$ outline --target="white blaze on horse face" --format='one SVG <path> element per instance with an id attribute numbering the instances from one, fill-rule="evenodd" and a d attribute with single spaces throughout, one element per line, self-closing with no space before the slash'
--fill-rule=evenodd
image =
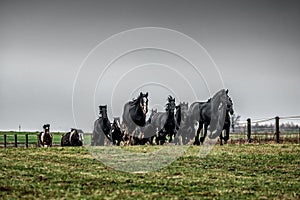
<path id="1" fill-rule="evenodd" d="M 143 97 L 143 106 L 142 104 L 143 113 L 146 114 L 147 112 L 147 98 L 145 97 Z"/>

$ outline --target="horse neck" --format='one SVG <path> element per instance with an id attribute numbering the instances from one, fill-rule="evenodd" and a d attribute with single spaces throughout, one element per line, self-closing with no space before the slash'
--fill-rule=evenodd
<path id="1" fill-rule="evenodd" d="M 101 117 L 102 121 L 106 123 L 108 121 L 108 117 L 107 116 L 105 117 Z"/>
<path id="2" fill-rule="evenodd" d="M 172 113 L 171 110 L 168 110 L 167 113 L 168 113 L 168 117 L 174 117 L 175 112 L 173 111 Z"/>
<path id="3" fill-rule="evenodd" d="M 135 112 L 133 113 L 139 116 L 140 115 L 144 116 L 144 113 L 142 109 L 139 105 L 140 104 L 136 104 L 134 105 L 132 110 Z"/>

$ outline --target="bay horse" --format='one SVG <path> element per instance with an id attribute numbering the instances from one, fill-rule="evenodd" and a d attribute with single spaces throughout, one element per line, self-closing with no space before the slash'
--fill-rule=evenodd
<path id="1" fill-rule="evenodd" d="M 83 139 L 84 141 L 83 135 L 83 131 L 79 129 L 72 128 L 71 131 L 66 133 L 62 135 L 61 142 L 61 146 L 83 146 Z"/>
<path id="2" fill-rule="evenodd" d="M 53 137 L 51 133 L 50 132 L 50 124 L 47 124 L 43 125 L 43 127 L 44 131 L 39 133 L 38 138 L 38 142 L 39 146 L 46 147 L 52 147 L 52 141 Z"/>
<path id="3" fill-rule="evenodd" d="M 146 115 L 148 111 L 148 92 L 144 94 L 140 92 L 139 96 L 131 101 L 127 102 L 124 106 L 122 118 L 123 118 L 123 123 L 127 130 L 126 133 L 131 136 L 129 136 L 129 140 L 130 140 L 134 141 L 131 143 L 135 144 L 138 140 L 138 136 L 134 132 L 137 128 L 146 126 Z"/>
<path id="4" fill-rule="evenodd" d="M 208 126 L 211 133 L 209 138 L 215 138 L 220 136 L 220 145 L 222 145 L 222 138 L 221 134 L 225 124 L 226 117 L 226 113 L 229 112 L 233 114 L 233 104 L 230 97 L 228 95 L 228 90 L 223 89 L 218 92 L 210 99 L 206 102 L 195 102 L 191 105 L 189 110 L 190 118 L 191 123 L 198 122 L 199 124 L 195 137 L 194 145 L 200 145 L 200 143 L 203 143 L 207 134 Z M 204 124 L 204 132 L 203 136 L 199 139 L 199 134 L 203 127 Z M 229 138 L 229 131 L 225 138 L 227 138 L 226 143 Z"/>
<path id="5" fill-rule="evenodd" d="M 107 105 L 100 105 L 99 107 L 100 113 L 99 118 L 94 122 L 94 126 L 91 145 L 94 146 L 104 146 L 104 141 L 106 136 L 110 141 L 112 141 L 111 134 L 111 124 L 108 118 L 107 113 Z"/>
<path id="6" fill-rule="evenodd" d="M 159 112 L 154 114 L 151 123 L 157 132 L 156 139 L 156 144 L 164 144 L 166 140 L 166 137 L 168 134 L 169 138 L 169 144 L 172 140 L 173 136 L 175 137 L 177 132 L 176 125 L 177 127 L 177 121 L 175 117 L 175 107 L 176 107 L 175 103 L 175 99 L 171 96 L 168 97 L 168 102 L 166 105 L 165 112 Z"/>

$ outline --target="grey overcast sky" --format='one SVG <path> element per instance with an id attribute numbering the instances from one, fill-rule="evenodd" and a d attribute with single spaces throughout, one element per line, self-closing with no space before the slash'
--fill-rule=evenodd
<path id="1" fill-rule="evenodd" d="M 209 53 L 219 68 L 225 87 L 229 89 L 234 104 L 235 112 L 245 118 L 250 117 L 256 119 L 276 116 L 299 115 L 300 111 L 299 101 L 300 97 L 299 85 L 300 63 L 300 1 L 282 0 L 221 0 L 217 1 L 185 0 L 118 0 L 94 1 L 72 0 L 52 1 L 30 0 L 24 1 L 0 0 L 0 130 L 17 130 L 20 123 L 23 130 L 41 130 L 43 123 L 50 123 L 52 130 L 66 131 L 71 127 L 75 127 L 72 111 L 72 99 L 73 83 L 80 65 L 89 52 L 98 44 L 114 34 L 130 29 L 141 27 L 163 27 L 181 32 L 189 36 L 201 44 Z M 173 62 L 167 64 L 172 66 L 182 62 L 168 53 L 148 50 L 142 54 L 129 55 L 115 64 L 112 74 L 123 74 L 122 65 L 132 66 L 155 60 L 162 60 L 168 56 Z M 176 74 L 168 73 L 163 66 L 155 66 L 149 70 L 136 70 L 139 76 L 146 76 L 148 81 L 158 82 L 164 78 L 163 73 L 171 80 Z M 153 99 L 152 106 L 164 104 L 167 97 L 161 86 L 152 92 Z M 86 120 L 79 125 L 86 131 L 91 131 L 95 113 L 88 111 Z M 141 83 L 133 84 L 128 84 L 126 89 L 116 88 L 116 93 L 126 93 L 128 98 Z M 122 111 L 122 101 L 112 99 L 114 115 L 120 115 Z M 200 91 L 199 100 L 205 100 L 210 97 L 201 84 L 193 89 Z M 101 93 L 101 81 L 95 96 L 95 104 L 102 104 L 101 99 L 107 93 Z M 84 102 L 91 97 L 82 92 L 77 95 L 75 103 L 80 101 Z M 191 101 L 183 93 L 177 92 L 180 100 Z M 81 83 L 88 90 L 92 87 L 86 83 Z M 176 90 L 185 90 L 187 86 L 183 85 Z M 89 110 L 84 105 L 77 110 Z M 191 52 L 191 56 L 197 57 L 197 52 Z M 133 78 L 136 74 L 129 74 L 127 78 Z M 137 63 L 137 57 L 143 61 Z M 156 97 L 161 96 L 161 103 Z"/>

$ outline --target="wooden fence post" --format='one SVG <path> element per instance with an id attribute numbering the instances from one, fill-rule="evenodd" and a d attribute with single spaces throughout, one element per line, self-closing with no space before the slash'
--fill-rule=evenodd
<path id="1" fill-rule="evenodd" d="M 15 140 L 15 144 L 14 142 L 15 147 L 17 147 L 17 134 L 14 135 Z"/>
<path id="2" fill-rule="evenodd" d="M 7 136 L 8 135 L 4 134 L 4 146 L 6 149 L 7 145 Z"/>
<path id="3" fill-rule="evenodd" d="M 247 138 L 249 143 L 251 143 L 251 120 L 249 117 L 247 120 Z"/>
<path id="4" fill-rule="evenodd" d="M 279 124 L 279 117 L 277 116 L 275 117 L 275 121 L 276 133 L 275 131 L 276 137 L 276 142 L 279 143 L 280 142 L 280 138 L 279 135 L 280 137 Z"/>
<path id="5" fill-rule="evenodd" d="M 28 147 L 28 134 L 26 134 L 25 137 L 25 143 L 27 149 Z"/>

